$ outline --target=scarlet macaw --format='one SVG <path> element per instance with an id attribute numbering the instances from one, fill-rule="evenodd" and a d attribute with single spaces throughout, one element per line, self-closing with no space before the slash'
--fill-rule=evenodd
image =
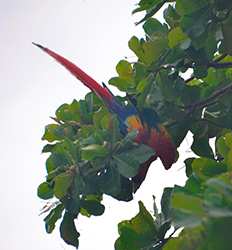
<path id="1" fill-rule="evenodd" d="M 33 43 L 35 45 L 52 57 L 62 65 L 79 80 L 98 96 L 102 99 L 109 110 L 117 115 L 120 125 L 120 129 L 122 133 L 127 133 L 133 130 L 137 130 L 137 134 L 135 140 L 136 143 L 142 143 L 149 146 L 154 149 L 155 154 L 152 157 L 142 164 L 141 164 L 139 172 L 136 176 L 132 178 L 134 185 L 135 192 L 141 184 L 145 178 L 149 167 L 151 163 L 159 157 L 163 164 L 165 169 L 169 169 L 175 161 L 176 157 L 176 148 L 169 134 L 163 125 L 162 125 L 155 119 L 150 118 L 152 115 L 154 118 L 154 114 L 151 114 L 151 110 L 145 109 L 140 116 L 138 111 L 134 105 L 128 106 L 124 106 L 120 103 L 119 103 L 115 97 L 104 84 L 103 87 L 77 66 L 65 58 L 61 56 L 53 51 L 39 44 Z"/>

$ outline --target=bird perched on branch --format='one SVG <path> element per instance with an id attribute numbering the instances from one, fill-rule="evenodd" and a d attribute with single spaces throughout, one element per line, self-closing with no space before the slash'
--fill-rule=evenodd
<path id="1" fill-rule="evenodd" d="M 175 161 L 176 157 L 176 148 L 169 134 L 163 125 L 160 124 L 154 115 L 152 111 L 148 109 L 144 109 L 140 114 L 134 105 L 124 106 L 118 101 L 108 88 L 104 85 L 102 86 L 98 83 L 81 69 L 70 61 L 51 50 L 39 44 L 32 43 L 41 49 L 57 61 L 62 65 L 79 80 L 99 97 L 103 100 L 109 111 L 117 115 L 119 121 L 120 127 L 120 131 L 124 134 L 129 132 L 133 130 L 137 130 L 137 134 L 135 138 L 135 142 L 141 144 L 141 143 L 147 145 L 153 149 L 154 149 L 154 155 L 140 166 L 138 174 L 134 177 L 132 179 L 134 186 L 134 190 L 135 192 L 144 180 L 146 176 L 148 170 L 151 163 L 159 157 L 165 169 L 169 169 Z"/>

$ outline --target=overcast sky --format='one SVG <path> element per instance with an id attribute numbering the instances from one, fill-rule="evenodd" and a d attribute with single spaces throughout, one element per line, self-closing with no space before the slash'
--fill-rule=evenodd
<path id="1" fill-rule="evenodd" d="M 1 118 L 0 133 L 1 142 L 0 147 L 1 156 L 0 161 L 1 174 L 0 189 L 1 194 L 0 217 L 0 250 L 23 250 L 27 249 L 40 250 L 53 250 L 74 249 L 62 243 L 57 229 L 52 235 L 46 235 L 42 216 L 38 216 L 40 208 L 44 205 L 44 201 L 39 200 L 36 196 L 37 185 L 44 180 L 46 155 L 40 155 L 43 144 L 41 138 L 45 125 L 51 122 L 49 118 L 62 103 L 82 98 L 88 90 L 69 74 L 59 65 L 31 44 L 32 41 L 40 43 L 62 54 L 80 66 L 97 80 L 106 82 L 111 77 L 115 75 L 115 64 L 126 56 L 131 60 L 135 59 L 126 44 L 132 35 L 142 36 L 142 27 L 135 27 L 134 22 L 139 19 L 139 15 L 132 17 L 131 13 L 137 1 L 125 0 L 91 0 L 6 0 L 1 0 L 0 17 L 0 82 L 1 86 L 0 99 Z M 163 187 L 175 184 L 183 184 L 185 179 L 183 167 L 181 160 L 169 171 L 164 171 L 159 162 L 155 163 L 142 187 L 137 193 L 133 202 L 128 203 L 118 202 L 108 197 L 103 198 L 106 209 L 104 216 L 87 219 L 82 217 L 78 221 L 77 228 L 81 234 L 80 241 L 80 250 L 90 250 L 94 249 L 113 250 L 113 244 L 117 236 L 117 223 L 124 219 L 128 219 L 138 211 L 137 200 L 143 200 L 148 208 L 152 210 L 152 194 L 160 197 Z M 189 144 L 185 141 L 183 149 L 187 155 Z"/>

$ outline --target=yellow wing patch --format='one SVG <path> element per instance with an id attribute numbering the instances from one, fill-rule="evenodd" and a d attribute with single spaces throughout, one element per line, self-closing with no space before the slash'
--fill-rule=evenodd
<path id="1" fill-rule="evenodd" d="M 140 130 L 143 129 L 143 125 L 141 121 L 138 116 L 132 115 L 133 116 L 129 116 L 126 121 L 126 123 L 128 127 L 128 131 L 130 131 L 134 129 Z"/>

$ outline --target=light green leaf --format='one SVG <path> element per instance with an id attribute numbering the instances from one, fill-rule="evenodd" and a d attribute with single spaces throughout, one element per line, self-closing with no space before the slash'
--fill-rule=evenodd
<path id="1" fill-rule="evenodd" d="M 222 163 L 214 161 L 214 160 L 206 158 L 197 158 L 199 159 L 195 159 L 192 163 L 193 172 L 202 180 L 206 180 L 211 177 L 213 177 L 225 172 L 227 169 L 226 165 Z"/>
<path id="2" fill-rule="evenodd" d="M 118 250 L 127 250 L 131 249 L 136 250 L 140 250 L 140 249 L 148 246 L 156 239 L 157 235 L 157 229 L 155 225 L 153 217 L 150 214 L 146 209 L 141 201 L 139 203 L 139 212 L 135 217 L 130 220 L 123 221 L 119 223 L 118 228 L 118 229 L 120 236 L 117 240 L 115 244 L 115 249 Z"/>
<path id="3" fill-rule="evenodd" d="M 109 152 L 109 151 L 106 147 L 106 146 L 96 144 L 92 144 L 85 147 L 81 148 L 81 155 L 83 160 L 90 160 L 88 161 L 94 160 L 94 159 L 99 157 L 103 158 L 107 156 Z"/>
<path id="4" fill-rule="evenodd" d="M 37 194 L 39 198 L 40 196 L 40 198 L 45 200 L 47 199 L 51 199 L 53 196 L 53 189 L 49 183 L 48 182 L 44 182 L 40 184 L 37 190 Z"/>
<path id="5" fill-rule="evenodd" d="M 118 73 L 120 78 L 131 81 L 132 79 L 133 70 L 131 65 L 128 61 L 124 60 L 123 60 L 119 61 L 119 62 L 116 67 L 117 73 Z"/>
<path id="6" fill-rule="evenodd" d="M 184 33 L 180 27 L 176 27 L 174 28 L 169 32 L 168 37 L 169 43 L 169 47 L 172 48 L 176 47 L 177 45 L 181 45 L 182 43 L 190 40 L 186 34 Z M 189 47 L 190 45 L 192 43 L 189 43 Z M 186 47 L 185 49 L 187 49 Z"/>

